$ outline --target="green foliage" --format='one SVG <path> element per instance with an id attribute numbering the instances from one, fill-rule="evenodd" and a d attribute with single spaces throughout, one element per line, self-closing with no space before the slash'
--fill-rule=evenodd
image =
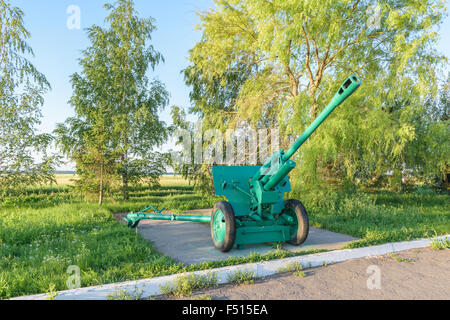
<path id="1" fill-rule="evenodd" d="M 81 270 L 81 286 L 88 286 L 135 280 L 171 274 L 266 261 L 322 252 L 327 250 L 310 250 L 302 252 L 290 252 L 279 247 L 265 254 L 253 253 L 244 257 L 231 257 L 225 260 L 204 262 L 198 265 L 183 265 L 156 251 L 153 246 L 124 225 L 120 224 L 112 217 L 112 213 L 138 211 L 150 204 L 179 213 L 185 210 L 212 207 L 219 198 L 202 196 L 185 183 L 173 185 L 168 183 L 157 189 L 140 186 L 131 186 L 129 201 L 107 197 L 103 206 L 87 203 L 68 186 L 28 188 L 19 199 L 12 194 L 6 198 L 0 208 L 0 299 L 25 295 L 66 290 L 67 268 L 72 265 L 78 265 Z M 302 196 L 309 213 L 312 226 L 320 227 L 362 238 L 347 247 L 358 247 L 395 241 L 402 241 L 450 234 L 450 213 L 448 195 L 432 193 L 420 194 L 414 192 L 401 194 L 384 191 L 368 193 L 347 194 L 330 191 L 325 199 L 318 194 Z M 119 293 L 116 298 L 131 298 L 130 293 L 123 295 Z"/>
<path id="2" fill-rule="evenodd" d="M 49 288 L 47 292 L 48 295 L 47 300 L 55 300 L 55 299 L 57 295 L 56 291 L 55 290 L 55 286 L 52 282 L 49 286 Z"/>
<path id="3" fill-rule="evenodd" d="M 209 273 L 206 275 L 188 274 L 177 277 L 174 284 L 167 283 L 160 288 L 162 294 L 169 295 L 174 295 L 179 297 L 183 297 L 192 295 L 194 291 L 208 288 L 217 286 L 217 274 L 213 273 Z"/>
<path id="4" fill-rule="evenodd" d="M 20 193 L 22 189 L 30 185 L 40 184 L 53 181 L 53 170 L 59 158 L 48 154 L 47 149 L 53 138 L 47 134 L 36 134 L 36 127 L 40 122 L 42 116 L 40 108 L 43 104 L 43 95 L 50 89 L 50 85 L 44 75 L 38 71 L 28 59 L 29 56 L 33 56 L 33 51 L 26 41 L 30 37 L 30 33 L 25 29 L 23 19 L 24 14 L 19 8 L 11 6 L 8 1 L 0 0 L 0 155 L 0 194 L 13 191 Z M 38 154 L 40 158 L 40 163 L 36 163 L 34 158 Z"/>
<path id="5" fill-rule="evenodd" d="M 294 276 L 305 278 L 303 277 L 306 277 L 306 273 L 303 271 L 300 270 L 296 271 L 292 274 L 294 274 Z"/>
<path id="6" fill-rule="evenodd" d="M 235 284 L 239 285 L 242 284 L 253 284 L 256 277 L 255 273 L 251 271 L 247 270 L 238 270 L 230 275 L 228 279 L 229 282 Z"/>
<path id="7" fill-rule="evenodd" d="M 162 55 L 154 49 L 153 45 L 147 45 L 155 28 L 153 18 L 139 18 L 132 0 L 118 0 L 112 5 L 108 4 L 104 6 L 110 13 L 105 21 L 110 24 L 110 29 L 100 33 L 107 37 L 105 49 L 111 66 L 111 70 L 109 82 L 110 88 L 116 88 L 109 94 L 115 115 L 113 131 L 118 135 L 119 146 L 124 156 L 119 169 L 122 176 L 123 192 L 124 199 L 127 199 L 127 186 L 129 181 L 136 181 L 145 175 L 154 179 L 158 175 L 164 172 L 164 158 L 158 153 L 151 153 L 154 147 L 163 143 L 166 137 L 165 125 L 158 117 L 158 111 L 162 110 L 167 103 L 169 95 L 164 86 L 158 79 L 148 79 L 147 73 L 151 67 L 152 71 L 160 62 L 164 61 Z"/>
<path id="8" fill-rule="evenodd" d="M 78 178 L 75 183 L 76 188 L 79 192 L 88 193 L 99 193 L 99 203 L 103 203 L 103 196 L 104 192 L 109 190 L 111 186 L 118 178 L 117 167 L 115 159 L 119 158 L 119 152 L 112 147 L 109 140 L 110 138 L 111 119 L 105 112 L 106 107 L 103 106 L 84 115 L 89 120 L 85 120 L 78 118 L 69 118 L 65 124 L 58 124 L 55 133 L 58 138 L 58 142 L 63 152 L 76 162 Z"/>
<path id="9" fill-rule="evenodd" d="M 202 152 L 207 142 L 203 144 L 199 144 L 199 150 L 196 150 L 197 146 L 196 143 L 203 141 L 198 135 L 203 135 L 204 131 L 211 128 L 211 126 L 203 125 L 199 128 L 199 123 L 193 123 L 186 120 L 186 114 L 184 110 L 177 106 L 172 106 L 171 110 L 171 114 L 173 122 L 173 132 L 176 133 L 176 130 L 180 130 L 179 139 L 176 143 L 177 145 L 181 145 L 183 150 L 177 154 L 178 159 L 174 158 L 175 152 L 172 151 L 172 157 L 170 157 L 170 164 L 176 174 L 180 175 L 194 185 L 195 189 L 201 192 L 205 195 L 210 194 L 214 194 L 214 188 L 212 178 L 212 165 L 196 159 L 196 153 L 200 151 Z M 186 132 L 194 142 L 190 141 L 186 141 L 187 137 Z M 187 156 L 185 153 L 186 151 L 190 152 Z"/>
<path id="10" fill-rule="evenodd" d="M 441 250 L 450 249 L 450 241 L 448 238 L 442 239 L 438 239 L 436 238 L 432 240 L 431 244 L 431 248 L 434 250 Z"/>
<path id="11" fill-rule="evenodd" d="M 194 105 L 191 111 L 199 115 L 206 125 L 221 130 L 238 127 L 264 128 L 276 125 L 281 129 L 282 146 L 287 146 L 287 138 L 297 136 L 310 124 L 334 94 L 338 86 L 351 73 L 357 73 L 365 84 L 318 131 L 303 147 L 296 159 L 299 165 L 292 175 L 296 192 L 307 192 L 314 188 L 326 188 L 332 184 L 375 185 L 384 178 L 387 171 L 393 172 L 387 183 L 402 188 L 402 171 L 410 170 L 418 177 L 428 179 L 433 176 L 443 176 L 448 170 L 449 135 L 448 120 L 439 120 L 426 104 L 437 99 L 439 68 L 446 60 L 434 52 L 437 36 L 436 30 L 445 15 L 445 3 L 440 0 L 417 2 L 404 0 L 364 1 L 291 1 L 217 0 L 215 9 L 200 13 L 202 38 L 190 52 L 190 66 L 185 70 L 186 83 L 192 87 L 191 101 Z M 373 13 L 377 5 L 379 9 L 379 26 Z M 199 172 L 208 181 L 205 170 Z M 441 99 L 441 103 L 447 103 L 448 99 Z"/>
<path id="12" fill-rule="evenodd" d="M 413 262 L 414 260 L 406 258 L 401 257 L 399 256 L 395 253 L 392 253 L 388 254 L 389 257 L 398 262 Z"/>
<path id="13" fill-rule="evenodd" d="M 161 144 L 166 137 L 165 125 L 158 117 L 158 112 L 167 104 L 168 94 L 163 84 L 157 79 L 150 80 L 147 75 L 149 70 L 154 68 L 164 59 L 148 42 L 155 27 L 151 18 L 139 18 L 132 0 L 119 0 L 104 7 L 110 12 L 105 21 L 106 27 L 92 26 L 86 30 L 91 44 L 83 53 L 80 63 L 82 70 L 81 74 L 75 73 L 71 79 L 74 92 L 70 101 L 75 109 L 76 117 L 67 119 L 64 124 L 59 124 L 56 130 L 59 144 L 66 155 L 77 164 L 77 172 L 80 177 L 79 184 L 81 191 L 98 192 L 100 204 L 104 193 L 116 185 L 122 184 L 123 199 L 128 199 L 129 184 L 145 181 L 150 184 L 157 184 L 158 176 L 165 172 L 166 156 L 151 150 L 156 146 Z"/>
<path id="14" fill-rule="evenodd" d="M 143 290 L 138 290 L 136 286 L 133 292 L 131 292 L 131 293 L 124 289 L 115 292 L 109 295 L 108 294 L 107 300 L 123 300 L 127 301 L 132 300 L 141 300 L 142 298 Z"/>
<path id="15" fill-rule="evenodd" d="M 280 268 L 276 271 L 280 272 L 278 273 L 293 272 L 295 276 L 298 276 L 303 277 L 307 275 L 303 272 L 303 267 L 301 263 L 299 262 L 295 262 L 293 263 L 289 263 L 285 266 Z"/>
<path id="16" fill-rule="evenodd" d="M 426 195 L 413 193 L 398 194 L 385 191 L 378 192 L 346 194 L 339 192 L 328 192 L 326 196 L 321 194 L 313 195 L 304 195 L 303 201 L 309 213 L 310 222 L 312 226 L 347 234 L 360 238 L 361 240 L 353 242 L 346 247 L 350 248 L 361 247 L 389 242 L 393 242 L 432 237 L 435 231 L 439 234 L 447 234 L 450 229 L 450 208 L 448 204 L 448 194 L 430 194 Z"/>
<path id="17" fill-rule="evenodd" d="M 57 291 L 66 290 L 67 268 L 71 265 L 78 265 L 82 271 L 81 278 L 81 286 L 89 286 L 151 277 L 180 271 L 181 267 L 171 259 L 160 254 L 147 242 L 113 219 L 110 212 L 95 205 L 75 204 L 42 209 L 4 209 L 0 211 L 0 237 L 1 241 L 0 256 L 0 298 L 7 298 L 21 295 L 47 292 L 50 284 L 54 284 Z"/>
<path id="18" fill-rule="evenodd" d="M 213 297 L 206 295 L 200 295 L 202 296 L 198 296 L 192 297 L 192 300 L 204 300 L 208 301 L 213 300 Z"/>

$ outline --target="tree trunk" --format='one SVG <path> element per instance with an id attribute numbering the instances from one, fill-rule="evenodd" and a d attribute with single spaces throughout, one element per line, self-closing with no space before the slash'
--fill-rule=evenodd
<path id="1" fill-rule="evenodd" d="M 129 200 L 128 187 L 128 179 L 127 162 L 127 156 L 125 153 L 123 163 L 122 182 L 123 200 L 125 201 Z"/>
<path id="2" fill-rule="evenodd" d="M 100 173 L 100 180 L 99 197 L 99 205 L 101 205 L 103 204 L 104 188 L 104 183 L 103 179 L 104 173 L 103 175 L 104 166 L 105 165 L 101 164 Z"/>
<path id="3" fill-rule="evenodd" d="M 311 114 L 311 120 L 314 121 L 317 117 L 318 109 L 318 105 L 317 101 L 315 97 L 315 89 L 312 93 L 311 98 L 311 108 L 310 106 Z"/>
<path id="4" fill-rule="evenodd" d="M 123 200 L 125 201 L 129 200 L 128 187 L 128 179 L 126 171 L 124 171 L 122 175 L 123 189 Z"/>
<path id="5" fill-rule="evenodd" d="M 125 201 L 129 200 L 128 187 L 128 172 L 127 163 L 128 159 L 127 157 L 128 147 L 128 143 L 127 134 L 125 131 L 124 135 L 123 140 L 125 151 L 123 158 L 123 171 L 122 175 L 123 191 L 123 200 Z M 127 77 L 128 70 L 130 62 L 129 59 L 130 52 L 127 50 L 125 62 L 123 66 L 124 67 L 123 74 L 123 87 L 122 106 L 125 107 L 127 106 Z M 127 29 L 127 39 L 130 39 L 130 31 L 131 30 Z M 128 24 L 131 19 L 128 11 L 128 20 L 124 23 Z"/>
<path id="6" fill-rule="evenodd" d="M 318 105 L 319 104 L 315 103 L 311 106 L 311 117 L 313 121 L 317 118 L 317 113 Z"/>

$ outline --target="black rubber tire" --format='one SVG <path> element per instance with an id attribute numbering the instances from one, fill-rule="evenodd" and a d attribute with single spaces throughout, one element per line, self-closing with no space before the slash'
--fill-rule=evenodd
<path id="1" fill-rule="evenodd" d="M 232 207 L 227 201 L 221 201 L 216 203 L 211 213 L 211 220 L 210 225 L 211 235 L 215 248 L 223 252 L 229 252 L 233 247 L 235 242 L 236 236 L 236 228 L 234 211 Z M 226 227 L 225 236 L 223 242 L 217 242 L 214 236 L 213 225 L 214 217 L 217 210 L 221 210 L 224 215 Z"/>
<path id="2" fill-rule="evenodd" d="M 309 232 L 309 220 L 307 212 L 305 208 L 301 202 L 295 199 L 289 199 L 291 200 L 286 200 L 284 204 L 285 208 L 289 208 L 294 210 L 298 222 L 298 226 L 297 233 L 288 243 L 295 245 L 300 245 L 305 242 L 308 236 Z"/>

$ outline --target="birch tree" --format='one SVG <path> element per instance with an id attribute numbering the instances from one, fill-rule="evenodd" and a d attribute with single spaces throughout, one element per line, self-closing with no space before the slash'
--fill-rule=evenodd
<path id="1" fill-rule="evenodd" d="M 154 22 L 151 18 L 140 18 L 132 0 L 119 0 L 111 4 L 106 4 L 105 9 L 109 12 L 105 20 L 106 27 L 92 26 L 87 31 L 91 44 L 83 53 L 80 63 L 83 72 L 72 75 L 72 83 L 74 92 L 70 102 L 74 106 L 77 116 L 60 125 L 57 131 L 60 143 L 65 151 L 77 162 L 77 168 L 86 174 L 86 181 L 91 181 L 94 176 L 101 194 L 105 176 L 117 182 L 120 176 L 123 199 L 128 200 L 129 183 L 145 179 L 155 184 L 158 178 L 165 170 L 163 156 L 153 149 L 164 141 L 167 135 L 165 124 L 159 119 L 158 112 L 164 108 L 168 101 L 168 93 L 162 83 L 155 78 L 150 79 L 149 74 L 164 59 L 149 43 L 152 33 L 155 29 Z"/>

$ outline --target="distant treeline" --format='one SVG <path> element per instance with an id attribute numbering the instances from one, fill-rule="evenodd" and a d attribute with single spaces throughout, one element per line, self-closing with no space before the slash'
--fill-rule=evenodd
<path id="1" fill-rule="evenodd" d="M 53 175 L 54 174 L 56 175 L 61 174 L 76 174 L 76 172 L 74 171 L 54 171 Z M 172 172 L 167 172 L 169 173 L 165 173 L 162 175 L 174 175 L 174 173 Z"/>

